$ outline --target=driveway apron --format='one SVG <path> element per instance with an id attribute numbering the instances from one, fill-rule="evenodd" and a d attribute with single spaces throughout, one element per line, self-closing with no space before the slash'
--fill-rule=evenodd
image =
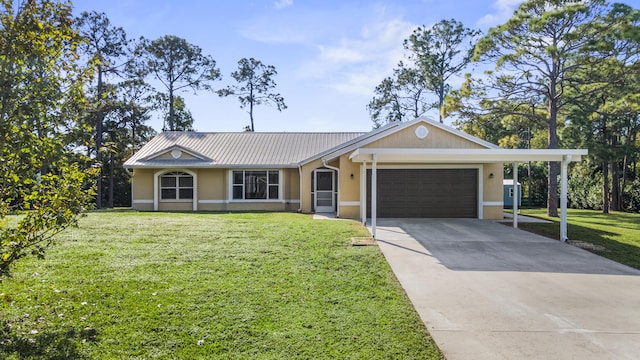
<path id="1" fill-rule="evenodd" d="M 378 219 L 377 240 L 380 248 L 435 341 L 449 360 L 470 359 L 640 359 L 640 271 L 609 260 L 573 246 L 506 226 L 493 221 L 469 219 Z"/>

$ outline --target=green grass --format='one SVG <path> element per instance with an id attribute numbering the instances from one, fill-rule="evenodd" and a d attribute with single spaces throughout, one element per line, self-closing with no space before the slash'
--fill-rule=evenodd
<path id="1" fill-rule="evenodd" d="M 351 247 L 350 237 L 367 235 L 366 230 L 356 222 L 312 220 L 309 216 L 289 213 L 200 214 L 176 213 L 97 212 L 82 220 L 79 227 L 61 234 L 58 244 L 49 251 L 45 260 L 24 259 L 14 271 L 14 276 L 0 283 L 0 358 L 99 359 L 199 359 L 219 358 L 242 359 L 311 359 L 334 358 L 359 359 L 440 359 L 441 355 L 377 247 Z"/>
<path id="2" fill-rule="evenodd" d="M 582 241 L 604 247 L 604 250 L 589 250 L 597 254 L 640 270 L 640 214 L 616 212 L 604 215 L 601 211 L 581 210 L 569 209 L 567 229 L 569 239 Z M 546 209 L 522 209 L 521 214 L 552 221 L 552 224 L 519 223 L 519 228 L 559 240 L 559 219 L 546 217 Z"/>

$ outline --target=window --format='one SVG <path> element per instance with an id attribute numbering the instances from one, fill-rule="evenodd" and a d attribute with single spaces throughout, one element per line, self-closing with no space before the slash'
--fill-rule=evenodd
<path id="1" fill-rule="evenodd" d="M 170 172 L 161 176 L 160 181 L 161 200 L 189 200 L 193 199 L 193 177 L 187 173 L 181 172 Z"/>
<path id="2" fill-rule="evenodd" d="M 232 175 L 233 181 L 233 185 L 232 198 L 235 200 L 275 200 L 279 199 L 279 171 L 275 170 L 276 171 L 233 171 Z"/>

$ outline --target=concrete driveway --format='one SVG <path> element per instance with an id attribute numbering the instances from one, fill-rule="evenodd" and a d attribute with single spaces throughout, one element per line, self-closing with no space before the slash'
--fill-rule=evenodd
<path id="1" fill-rule="evenodd" d="M 380 248 L 434 339 L 449 360 L 465 359 L 640 359 L 640 271 L 597 256 L 584 250 L 491 221 L 468 219 L 378 219 L 377 240 Z"/>

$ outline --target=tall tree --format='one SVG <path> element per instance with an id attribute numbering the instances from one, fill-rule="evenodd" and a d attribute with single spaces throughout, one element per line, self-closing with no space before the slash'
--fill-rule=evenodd
<path id="1" fill-rule="evenodd" d="M 427 99 L 428 93 L 424 77 L 421 77 L 419 69 L 407 67 L 401 60 L 394 72 L 393 76 L 385 78 L 374 90 L 374 97 L 367 107 L 374 123 L 374 128 L 378 128 L 385 123 L 403 121 L 416 118 L 424 114 L 431 106 Z"/>
<path id="2" fill-rule="evenodd" d="M 189 89 L 196 91 L 201 89 L 206 90 L 212 90 L 211 83 L 221 78 L 220 72 L 214 59 L 210 56 L 203 55 L 201 47 L 188 43 L 185 39 L 175 36 L 167 35 L 153 41 L 149 41 L 143 38 L 136 52 L 141 58 L 141 67 L 142 75 L 151 75 L 165 87 L 168 100 L 168 131 L 176 131 L 176 93 Z"/>
<path id="3" fill-rule="evenodd" d="M 90 92 L 93 94 L 93 104 L 90 116 L 94 131 L 95 158 L 101 173 L 98 178 L 96 204 L 97 208 L 102 208 L 103 188 L 102 174 L 103 136 L 104 119 L 109 110 L 107 102 L 108 96 L 106 82 L 107 78 L 119 73 L 125 64 L 127 59 L 129 41 L 124 30 L 120 27 L 113 26 L 105 13 L 93 12 L 84 12 L 75 20 L 85 41 L 80 44 L 80 51 L 87 56 L 89 63 L 95 68 L 95 81 Z"/>
<path id="4" fill-rule="evenodd" d="M 0 110 L 0 279 L 8 274 L 11 267 L 17 260 L 30 255 L 42 257 L 53 240 L 53 236 L 67 227 L 76 224 L 79 217 L 91 202 L 94 195 L 87 183 L 94 182 L 91 170 L 83 169 L 85 162 L 74 153 L 66 151 L 60 132 L 76 120 L 86 104 L 83 89 L 87 77 L 85 71 L 77 62 L 77 48 L 81 40 L 74 28 L 70 3 L 50 0 L 28 0 L 16 5 L 7 0 L 2 0 L 0 12 Z M 14 221 L 6 221 L 6 216 L 11 213 L 22 214 Z"/>
<path id="5" fill-rule="evenodd" d="M 242 108 L 248 107 L 248 111 L 250 118 L 250 126 L 246 130 L 255 131 L 253 114 L 254 106 L 263 104 L 274 105 L 279 112 L 287 108 L 284 102 L 284 98 L 280 94 L 273 91 L 276 87 L 276 83 L 273 79 L 277 74 L 275 67 L 271 65 L 265 65 L 260 61 L 253 58 L 242 58 L 238 63 L 238 69 L 230 74 L 238 83 L 217 91 L 218 95 L 222 97 L 229 96 L 237 96 Z"/>
<path id="6" fill-rule="evenodd" d="M 445 99 L 451 88 L 449 82 L 453 76 L 460 75 L 470 62 L 473 54 L 474 43 L 480 35 L 479 31 L 465 28 L 462 23 L 453 20 L 442 20 L 431 27 L 419 27 L 415 29 L 410 37 L 403 42 L 404 48 L 407 52 L 408 63 L 400 62 L 391 77 L 385 78 L 375 89 L 375 95 L 367 107 L 376 128 L 387 122 L 401 121 L 414 118 L 422 115 L 430 109 L 439 109 L 439 121 L 443 123 Z"/>
<path id="7" fill-rule="evenodd" d="M 104 146 L 107 156 L 108 170 L 107 195 L 108 207 L 121 206 L 130 206 L 131 196 L 130 177 L 125 171 L 122 165 L 126 159 L 133 155 L 144 143 L 148 142 L 156 132 L 144 123 L 150 118 L 154 103 L 152 96 L 152 88 L 138 79 L 122 81 L 115 86 L 114 93 L 111 100 L 112 108 L 105 119 L 106 135 Z"/>
<path id="8" fill-rule="evenodd" d="M 564 121 L 563 112 L 568 104 L 575 102 L 579 92 L 568 92 L 569 89 L 584 85 L 586 79 L 580 74 L 608 59 L 612 51 L 606 46 L 598 47 L 611 33 L 620 29 L 620 18 L 616 16 L 606 16 L 612 9 L 603 0 L 529 0 L 519 6 L 512 18 L 504 24 L 491 29 L 478 43 L 475 50 L 474 60 L 495 64 L 495 69 L 486 73 L 486 79 L 477 80 L 476 86 L 484 87 L 488 97 L 482 100 L 484 110 L 537 118 L 540 114 L 529 112 L 531 98 L 543 98 L 545 111 L 544 116 L 548 131 L 548 148 L 555 149 L 559 147 L 558 129 L 559 121 Z M 548 184 L 547 211 L 549 216 L 558 216 L 557 178 L 558 174 L 558 164 L 552 161 L 548 165 Z M 591 92 L 599 92 L 608 84 L 590 82 L 590 86 L 582 89 Z M 497 106 L 505 101 L 512 105 L 510 108 Z"/>
<path id="9" fill-rule="evenodd" d="M 169 106 L 168 108 L 169 98 L 164 94 L 157 94 L 156 99 L 156 106 L 164 110 L 163 115 L 163 119 L 164 121 L 162 131 L 195 131 L 193 124 L 194 120 L 191 112 L 186 107 L 184 99 L 180 96 L 174 96 L 173 104 L 174 114 L 173 120 L 174 126 L 174 130 L 170 130 L 168 124 L 170 119 Z"/>
<path id="10" fill-rule="evenodd" d="M 481 31 L 466 28 L 459 21 L 452 20 L 442 20 L 430 28 L 418 27 L 408 39 L 404 41 L 404 48 L 410 52 L 409 58 L 414 61 L 424 79 L 427 90 L 435 93 L 438 101 L 431 106 L 438 109 L 440 122 L 443 123 L 443 108 L 445 99 L 451 88 L 449 82 L 452 76 L 459 75 L 471 61 L 475 43 Z"/>

